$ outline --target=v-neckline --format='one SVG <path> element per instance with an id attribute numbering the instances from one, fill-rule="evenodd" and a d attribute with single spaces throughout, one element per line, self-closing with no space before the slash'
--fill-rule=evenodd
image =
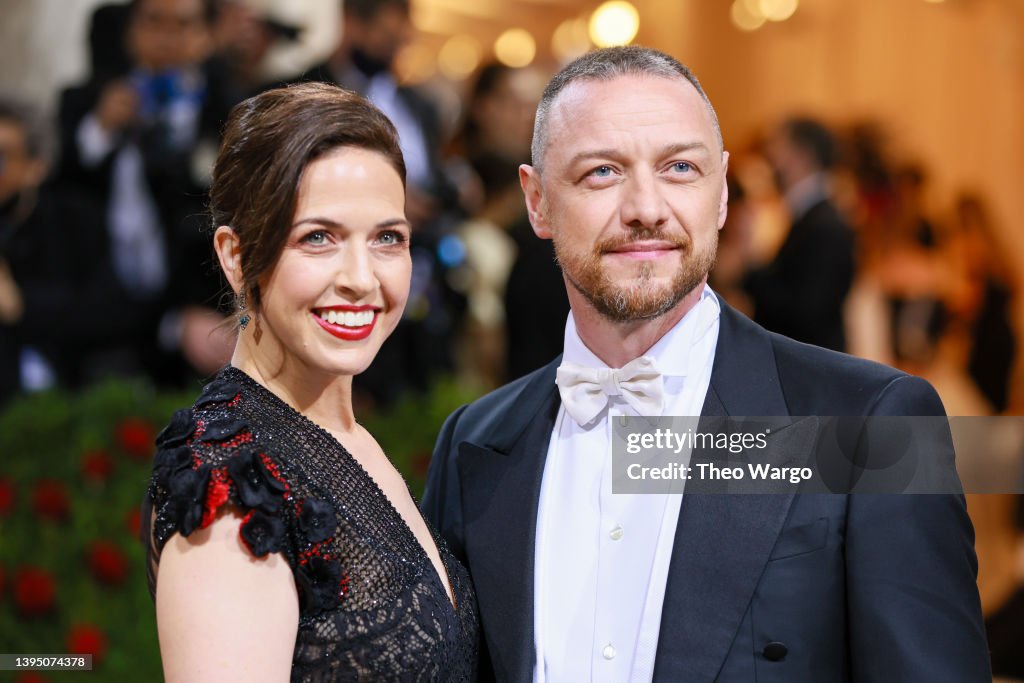
<path id="1" fill-rule="evenodd" d="M 441 568 L 435 566 L 428 552 L 408 522 L 371 474 L 366 469 L 358 459 L 354 457 L 339 439 L 335 435 L 300 412 L 268 388 L 244 371 L 232 365 L 225 366 L 233 374 L 237 374 L 271 398 L 336 446 L 343 456 L 349 459 L 368 482 L 373 493 L 383 499 L 393 516 L 397 518 L 417 549 L 422 559 L 431 567 L 432 573 L 446 597 L 446 601 L 453 611 L 458 614 L 458 600 L 455 594 L 455 588 L 451 578 L 451 573 L 439 543 L 429 523 L 419 512 L 440 560 Z M 407 483 L 399 470 L 402 480 L 410 494 L 410 498 L 415 502 Z"/>

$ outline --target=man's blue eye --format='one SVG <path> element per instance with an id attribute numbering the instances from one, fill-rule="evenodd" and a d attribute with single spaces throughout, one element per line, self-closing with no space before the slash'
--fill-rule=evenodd
<path id="1" fill-rule="evenodd" d="M 681 173 L 686 173 L 692 170 L 692 166 L 686 162 L 675 162 L 673 165 L 673 169 Z"/>
<path id="2" fill-rule="evenodd" d="M 599 177 L 608 177 L 612 171 L 611 167 L 607 166 L 601 166 L 593 171 L 592 174 Z"/>

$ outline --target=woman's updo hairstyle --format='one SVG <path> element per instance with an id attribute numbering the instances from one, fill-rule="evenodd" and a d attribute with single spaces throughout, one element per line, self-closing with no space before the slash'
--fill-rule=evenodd
<path id="1" fill-rule="evenodd" d="M 378 152 L 389 161 L 405 184 L 406 171 L 395 127 L 388 118 L 366 99 L 356 93 L 325 83 L 305 83 L 265 91 L 233 107 L 227 122 L 223 141 L 213 171 L 209 196 L 213 227 L 230 226 L 238 236 L 243 283 L 239 296 L 252 309 L 258 312 L 260 303 L 258 281 L 273 268 L 283 248 L 293 220 L 302 173 L 311 162 L 340 147 L 353 147 Z"/>

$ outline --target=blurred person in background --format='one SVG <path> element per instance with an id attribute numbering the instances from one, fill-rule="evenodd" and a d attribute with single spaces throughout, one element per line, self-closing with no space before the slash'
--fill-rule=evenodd
<path id="1" fill-rule="evenodd" d="M 270 50 L 278 41 L 293 42 L 297 41 L 301 32 L 299 28 L 283 22 L 253 6 L 251 0 L 219 0 L 212 29 L 215 57 L 223 68 L 233 90 L 246 96 L 254 95 L 269 85 L 271 80 L 265 72 L 265 60 Z"/>
<path id="2" fill-rule="evenodd" d="M 967 347 L 961 353 L 968 373 L 996 414 L 1007 410 L 1011 396 L 1011 383 L 1018 346 L 1014 333 L 1013 314 L 1017 294 L 1015 273 L 1006 249 L 1001 246 L 984 201 L 976 194 L 966 192 L 957 196 L 946 252 L 952 267 L 951 290 L 948 300 L 953 333 Z"/>
<path id="3" fill-rule="evenodd" d="M 217 369 L 229 355 L 233 338 L 219 327 L 224 318 L 215 308 L 220 285 L 202 216 L 209 171 L 227 112 L 237 97 L 209 62 L 214 5 L 207 0 L 133 0 L 125 10 L 124 63 L 110 55 L 101 62 L 109 68 L 94 74 L 86 84 L 63 92 L 60 108 L 62 157 L 57 176 L 63 184 L 91 194 L 102 206 L 107 228 L 101 238 L 109 254 L 103 266 L 110 267 L 121 287 L 141 310 L 133 337 L 111 337 L 105 358 L 98 353 L 92 366 L 96 375 L 145 373 L 160 383 L 179 384 L 189 375 L 189 368 L 205 375 Z M 98 310 L 93 315 L 111 317 L 121 315 L 116 310 Z M 117 22 L 112 20 L 103 31 L 116 30 Z"/>
<path id="4" fill-rule="evenodd" d="M 459 227 L 458 235 L 466 246 L 471 278 L 465 345 L 469 371 L 493 388 L 510 376 L 518 376 L 543 364 L 560 345 L 569 301 L 551 292 L 561 292 L 562 287 L 551 289 L 562 280 L 549 245 L 536 241 L 530 227 L 518 180 L 518 165 L 529 162 L 534 112 L 545 82 L 537 70 L 490 63 L 479 71 L 465 104 L 465 120 L 452 145 L 452 154 L 468 168 L 470 200 L 466 202 L 470 218 Z"/>
<path id="5" fill-rule="evenodd" d="M 412 291 L 403 322 L 382 348 L 379 361 L 355 381 L 361 399 L 386 406 L 407 391 L 425 391 L 435 375 L 454 370 L 453 339 L 467 307 L 464 292 L 457 275 L 465 265 L 465 247 L 451 232 L 463 215 L 456 188 L 446 174 L 441 162 L 441 150 L 445 136 L 436 106 L 415 88 L 400 85 L 392 69 L 397 55 L 413 36 L 409 0 L 346 0 L 342 4 L 342 23 L 339 29 L 340 40 L 328 60 L 311 68 L 290 82 L 319 81 L 336 84 L 364 95 L 387 115 L 397 127 L 408 170 L 407 214 L 413 226 L 411 253 L 413 261 Z"/>
<path id="6" fill-rule="evenodd" d="M 768 138 L 764 152 L 774 170 L 779 188 L 783 194 L 793 223 L 772 263 L 746 274 L 743 285 L 754 306 L 754 320 L 768 329 L 804 342 L 835 350 L 845 351 L 846 341 L 843 320 L 843 305 L 854 276 L 854 234 L 829 197 L 829 172 L 836 161 L 836 144 L 830 131 L 818 121 L 794 117 L 782 123 Z"/>
<path id="7" fill-rule="evenodd" d="M 941 237 L 934 222 L 927 216 L 924 200 L 928 179 L 923 168 L 916 164 L 907 164 L 893 172 L 894 197 L 885 230 L 876 236 L 869 260 L 885 293 L 890 321 L 889 325 L 893 362 L 911 372 L 923 373 L 932 359 L 945 324 L 944 291 L 944 263 L 942 258 Z"/>
<path id="8" fill-rule="evenodd" d="M 60 274 L 59 269 L 49 266 L 45 247 L 53 237 L 52 226 L 40 220 L 41 212 L 49 209 L 49 202 L 40 203 L 40 191 L 46 172 L 41 136 L 34 130 L 36 115 L 13 101 L 0 100 L 0 404 L 23 387 L 23 366 L 28 362 L 24 355 L 28 347 L 25 343 L 26 332 L 32 325 L 33 314 L 40 309 L 31 299 L 33 290 L 28 283 L 29 278 L 46 278 Z"/>
<path id="9" fill-rule="evenodd" d="M 146 311 L 116 282 L 104 237 L 106 228 L 101 205 L 87 195 L 46 179 L 52 143 L 37 112 L 11 100 L 0 98 L 0 400 L 19 390 L 40 390 L 56 384 L 74 390 L 90 379 L 96 354 L 102 355 L 112 340 L 131 339 Z"/>

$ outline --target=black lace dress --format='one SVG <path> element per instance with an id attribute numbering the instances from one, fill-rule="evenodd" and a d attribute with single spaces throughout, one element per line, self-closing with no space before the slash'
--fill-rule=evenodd
<path id="1" fill-rule="evenodd" d="M 148 524 L 155 510 L 154 522 L 142 533 L 147 545 L 150 590 L 155 593 L 155 575 L 161 549 L 175 531 L 186 536 L 212 522 L 221 506 L 230 503 L 245 513 L 239 532 L 245 545 L 256 557 L 279 551 L 289 562 L 298 588 L 300 615 L 292 666 L 292 681 L 470 681 L 475 676 L 478 636 L 475 600 L 467 573 L 432 529 L 456 601 L 453 606 L 443 581 L 412 531 L 371 477 L 338 441 L 240 370 L 229 366 L 220 372 L 190 409 L 179 410 L 158 438 L 154 469 L 142 520 Z"/>

